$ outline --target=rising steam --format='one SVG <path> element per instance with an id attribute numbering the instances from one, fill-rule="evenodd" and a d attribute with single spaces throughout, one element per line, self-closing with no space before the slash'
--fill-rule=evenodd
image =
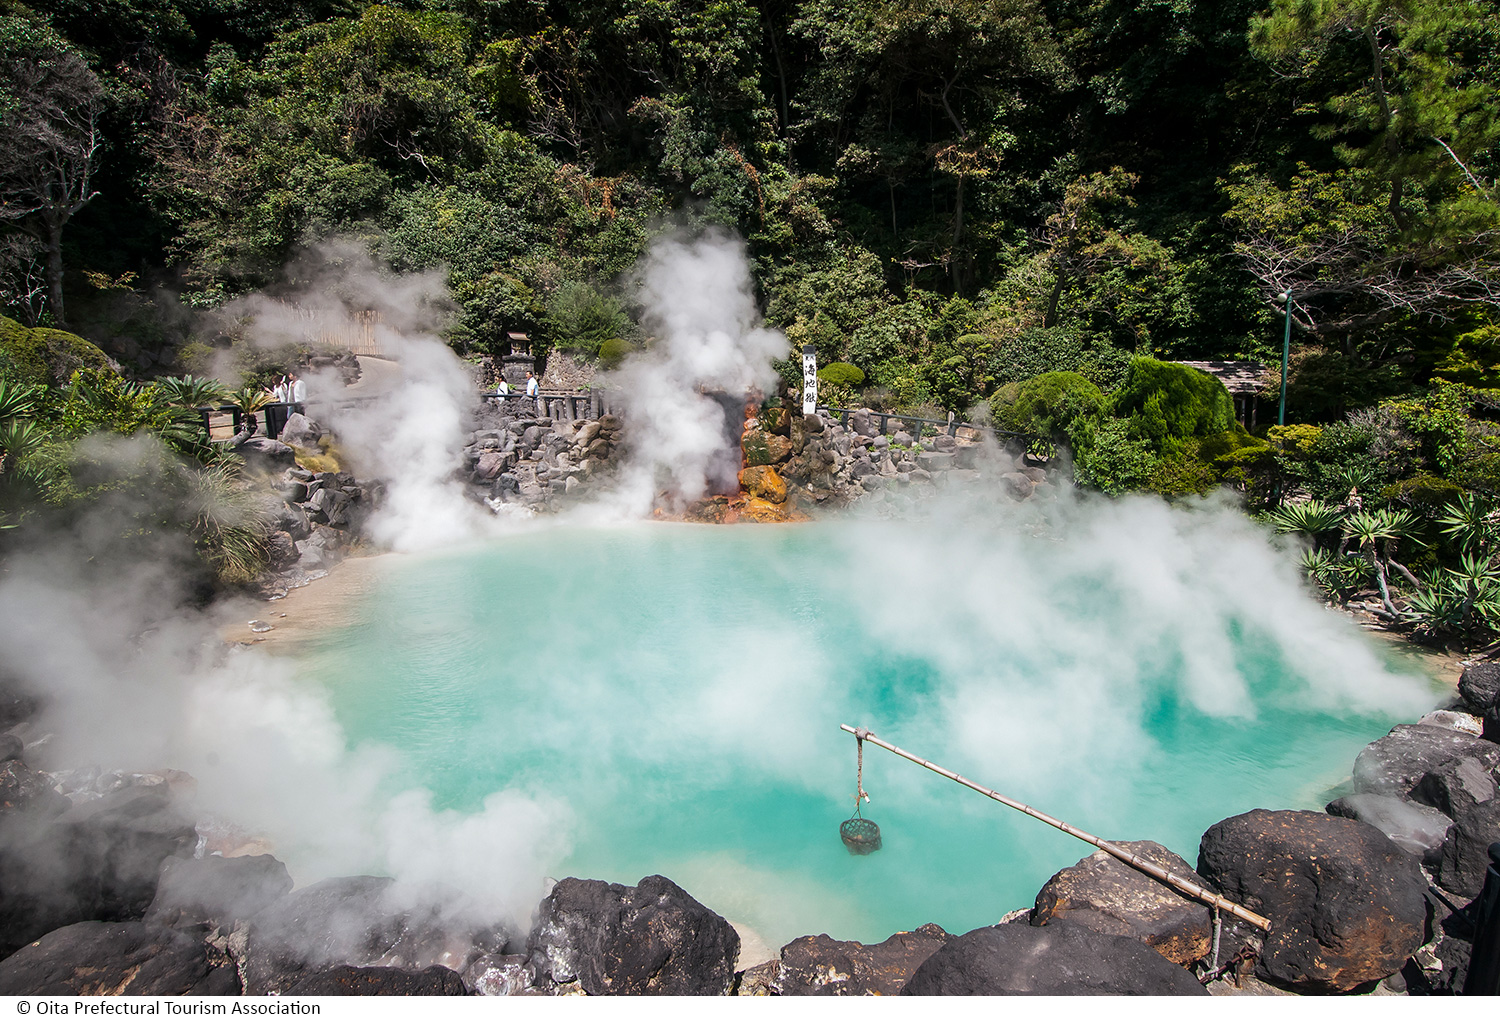
<path id="1" fill-rule="evenodd" d="M 679 504 L 698 500 L 720 481 L 727 436 L 724 408 L 710 396 L 718 391 L 739 398 L 753 389 L 769 392 L 778 378 L 770 362 L 788 353 L 786 336 L 762 326 L 743 242 L 720 232 L 692 238 L 668 237 L 654 243 L 638 272 L 638 296 L 645 310 L 644 324 L 655 339 L 646 351 L 630 359 L 612 376 L 627 410 L 633 456 L 623 473 L 615 504 L 635 515 L 649 512 L 658 493 Z M 739 468 L 736 452 L 729 473 Z"/>

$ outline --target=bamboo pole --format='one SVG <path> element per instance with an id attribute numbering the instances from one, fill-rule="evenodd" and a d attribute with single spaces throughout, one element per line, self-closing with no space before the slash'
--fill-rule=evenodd
<path id="1" fill-rule="evenodd" d="M 1198 884 L 1184 878 L 1120 846 L 1104 840 L 997 792 L 977 784 L 953 772 L 880 739 L 868 730 L 841 724 L 840 729 L 867 741 L 1090 844 L 1186 895 L 1229 913 L 1265 931 L 1269 931 L 1271 925 L 1268 919 Z"/>

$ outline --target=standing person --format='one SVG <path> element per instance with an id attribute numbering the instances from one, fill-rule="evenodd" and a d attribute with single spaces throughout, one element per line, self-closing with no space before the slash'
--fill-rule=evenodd
<path id="1" fill-rule="evenodd" d="M 306 384 L 295 372 L 289 375 L 289 402 L 294 405 L 295 411 L 300 414 L 304 412 L 304 403 L 306 399 Z"/>
<path id="2" fill-rule="evenodd" d="M 496 385 L 495 392 L 499 395 L 503 397 L 510 394 L 510 387 L 507 380 L 501 375 Z"/>
<path id="3" fill-rule="evenodd" d="M 526 396 L 532 400 L 534 405 L 537 403 L 539 387 L 539 382 L 531 371 L 527 371 L 525 390 Z"/>

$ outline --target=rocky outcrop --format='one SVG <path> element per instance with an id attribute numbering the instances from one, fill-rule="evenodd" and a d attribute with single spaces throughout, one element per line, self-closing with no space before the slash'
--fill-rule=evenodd
<path id="1" fill-rule="evenodd" d="M 1056 921 L 1046 926 L 1004 925 L 979 929 L 951 939 L 919 967 L 903 990 L 903 995 L 1208 995 L 1193 975 L 1133 938 L 1107 935 L 1067 921 Z"/>
<path id="2" fill-rule="evenodd" d="M 1368 745 L 1357 757 L 1354 767 L 1354 784 L 1356 792 L 1382 794 L 1400 798 L 1409 796 L 1423 776 L 1449 763 L 1466 757 L 1477 759 L 1486 770 L 1492 772 L 1500 768 L 1500 745 L 1450 728 L 1419 725 L 1398 725 L 1386 736 Z"/>
<path id="3" fill-rule="evenodd" d="M 447 968 L 435 966 L 418 971 L 384 967 L 368 967 L 339 966 L 306 974 L 286 991 L 286 995 L 300 996 L 469 996 L 469 991 L 458 974 Z"/>
<path id="4" fill-rule="evenodd" d="M 240 989 L 237 973 L 228 960 L 204 942 L 165 927 L 138 922 L 111 923 L 86 920 L 50 932 L 0 961 L 0 995 L 59 995 L 82 996 L 123 995 L 239 995 Z"/>
<path id="5" fill-rule="evenodd" d="M 750 497 L 763 500 L 769 503 L 778 504 L 784 503 L 787 498 L 787 486 L 773 466 L 757 466 L 743 469 L 739 474 L 739 482 L 741 487 Z"/>
<path id="6" fill-rule="evenodd" d="M 155 897 L 160 866 L 167 857 L 190 854 L 198 838 L 192 822 L 175 808 L 165 788 L 128 787 L 73 806 L 56 817 L 7 820 L 0 832 L 0 951 L 7 952 L 56 928 L 84 920 L 125 921 L 140 919 Z"/>
<path id="7" fill-rule="evenodd" d="M 376 967 L 422 970 L 438 964 L 459 971 L 476 955 L 503 950 L 504 934 L 490 931 L 457 930 L 445 922 L 435 909 L 399 910 L 389 902 L 392 879 L 358 876 L 329 879 L 280 898 L 252 919 L 241 960 L 241 971 L 247 995 L 284 994 L 309 976 L 337 966 Z"/>
<path id="8" fill-rule="evenodd" d="M 763 970 L 761 992 L 774 995 L 852 996 L 861 995 L 897 995 L 921 965 L 951 938 L 940 926 L 930 923 L 908 932 L 898 932 L 877 945 L 835 940 L 827 935 L 801 937 L 782 948 L 778 959 Z"/>
<path id="9" fill-rule="evenodd" d="M 146 921 L 171 927 L 200 926 L 230 931 L 238 920 L 249 918 L 291 891 L 293 884 L 285 865 L 270 855 L 243 856 L 231 858 L 210 855 L 200 859 L 169 858 L 162 864 L 155 897 L 146 914 Z"/>
<path id="10" fill-rule="evenodd" d="M 1262 978 L 1302 992 L 1345 992 L 1395 973 L 1422 942 L 1427 910 L 1424 897 L 1427 884 L 1417 860 L 1374 827 L 1358 821 L 1313 812 L 1256 810 L 1215 823 L 1201 838 L 1198 872 L 1229 898 L 1269 918 L 1272 924 L 1255 970 Z"/>
<path id="11" fill-rule="evenodd" d="M 272 594 L 303 586 L 321 577 L 346 556 L 371 512 L 383 497 L 384 488 L 380 483 L 362 482 L 348 472 L 316 472 L 292 465 L 275 478 L 274 492 L 263 494 L 261 512 L 272 524 L 267 541 L 270 565 L 277 575 L 263 585 Z"/>
<path id="12" fill-rule="evenodd" d="M 724 995 L 730 987 L 741 940 L 731 925 L 663 876 L 649 876 L 633 887 L 570 878 L 560 881 L 543 901 L 525 947 L 540 988 L 550 991 L 575 982 L 587 994 Z"/>
<path id="13" fill-rule="evenodd" d="M 1374 794 L 1356 794 L 1337 799 L 1326 806 L 1325 811 L 1331 815 L 1359 820 L 1378 829 L 1399 846 L 1417 856 L 1429 867 L 1435 867 L 1441 859 L 1442 848 L 1453 820 L 1430 806 L 1391 796 Z"/>
<path id="14" fill-rule="evenodd" d="M 1495 777 L 1479 759 L 1469 757 L 1449 762 L 1423 776 L 1413 791 L 1412 799 L 1431 806 L 1454 821 L 1441 847 L 1435 875 L 1442 887 L 1466 897 L 1477 896 L 1484 882 L 1490 844 L 1500 840 L 1500 804 Z"/>
<path id="15" fill-rule="evenodd" d="M 1470 712 L 1482 717 L 1500 704 L 1500 663 L 1492 662 L 1470 664 L 1464 668 L 1458 684 L 1458 691 L 1463 702 Z"/>
<path id="16" fill-rule="evenodd" d="M 610 476 L 622 450 L 624 425 L 618 415 L 606 414 L 591 420 L 558 421 L 536 416 L 531 400 L 513 397 L 498 404 L 488 404 L 479 410 L 476 429 L 470 433 L 464 451 L 466 480 L 475 499 L 487 500 L 491 505 L 512 504 L 535 510 L 549 510 L 581 498 L 588 490 Z"/>
<path id="17" fill-rule="evenodd" d="M 1208 955 L 1212 938 L 1212 914 L 1207 906 L 1177 893 L 1174 889 L 1100 850 L 1052 876 L 1037 896 L 1030 923 L 1041 927 L 1061 918 L 1102 933 L 1140 940 L 1174 963 L 1184 967 Z M 1129 851 L 1189 881 L 1208 886 L 1184 859 L 1151 840 L 1118 842 Z"/>

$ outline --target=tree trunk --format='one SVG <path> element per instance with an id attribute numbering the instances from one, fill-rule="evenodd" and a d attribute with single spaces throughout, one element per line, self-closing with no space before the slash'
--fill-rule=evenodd
<path id="1" fill-rule="evenodd" d="M 959 252 L 959 246 L 963 225 L 963 219 L 964 209 L 963 205 L 965 177 L 959 174 L 957 180 L 954 229 L 952 243 L 951 267 L 955 291 L 955 295 L 962 296 L 962 282 L 961 259 Z"/>
<path id="2" fill-rule="evenodd" d="M 62 286 L 63 274 L 63 264 L 61 246 L 62 223 L 49 220 L 46 225 L 46 235 L 43 240 L 46 256 L 46 280 L 49 304 L 57 327 L 61 329 L 67 329 Z"/>
<path id="3" fill-rule="evenodd" d="M 1056 325 L 1056 318 L 1061 296 L 1067 284 L 1067 275 L 1058 270 L 1054 285 L 1050 294 L 1042 325 L 1046 328 L 1050 328 Z"/>

